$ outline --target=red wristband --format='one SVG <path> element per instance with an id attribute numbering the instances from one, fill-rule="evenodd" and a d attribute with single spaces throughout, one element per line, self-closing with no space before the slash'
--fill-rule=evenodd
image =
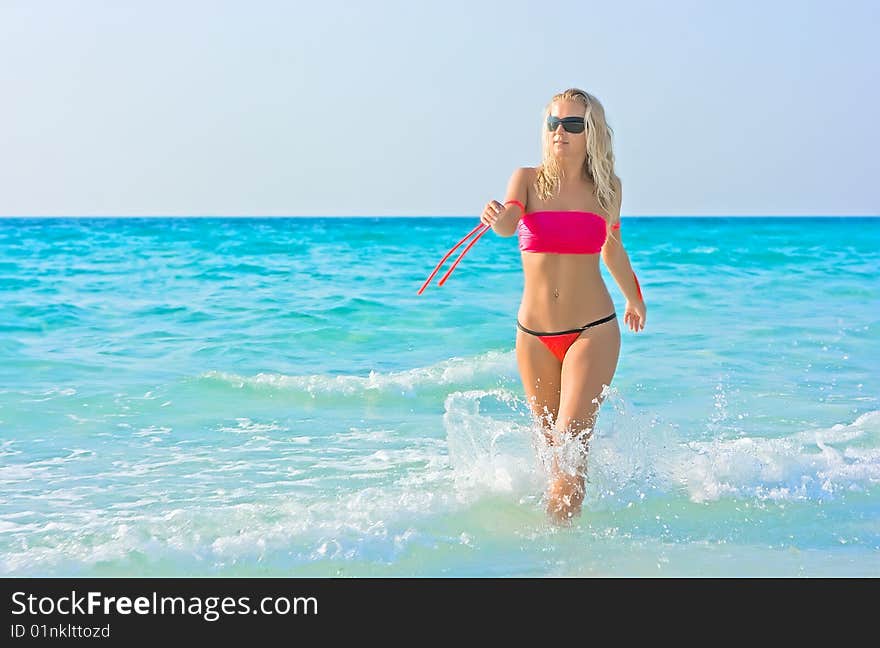
<path id="1" fill-rule="evenodd" d="M 524 214 L 526 212 L 525 207 L 522 202 L 521 202 L 517 200 L 509 200 L 504 203 L 504 205 L 511 204 L 515 204 L 520 207 Z"/>

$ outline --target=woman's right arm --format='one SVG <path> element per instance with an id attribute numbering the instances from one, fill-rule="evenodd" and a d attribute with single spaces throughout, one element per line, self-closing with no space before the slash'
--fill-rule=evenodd
<path id="1" fill-rule="evenodd" d="M 507 237 L 514 235 L 516 231 L 518 222 L 524 213 L 527 203 L 527 189 L 531 168 L 518 168 L 513 173 L 508 183 L 505 200 L 503 205 L 494 200 L 489 202 L 484 209 L 481 218 L 482 222 L 491 226 L 494 232 L 500 236 Z M 522 208 L 516 202 L 522 204 Z"/>

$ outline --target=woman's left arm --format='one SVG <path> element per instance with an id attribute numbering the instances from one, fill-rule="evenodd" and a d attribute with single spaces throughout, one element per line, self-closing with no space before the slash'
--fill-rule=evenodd
<path id="1" fill-rule="evenodd" d="M 618 184 L 617 198 L 615 204 L 615 213 L 612 221 L 618 225 L 609 228 L 608 235 L 601 251 L 602 259 L 617 283 L 626 299 L 626 305 L 624 321 L 632 331 L 637 332 L 644 329 L 646 321 L 646 306 L 638 282 L 623 244 L 621 233 L 619 226 L 622 193 Z"/>

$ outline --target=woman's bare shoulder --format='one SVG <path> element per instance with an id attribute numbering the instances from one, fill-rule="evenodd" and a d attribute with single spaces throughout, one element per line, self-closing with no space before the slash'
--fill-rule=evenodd
<path id="1" fill-rule="evenodd" d="M 533 185 L 537 177 L 537 168 L 533 167 L 517 167 L 514 171 L 511 177 L 511 180 L 524 188 L 526 188 Z"/>

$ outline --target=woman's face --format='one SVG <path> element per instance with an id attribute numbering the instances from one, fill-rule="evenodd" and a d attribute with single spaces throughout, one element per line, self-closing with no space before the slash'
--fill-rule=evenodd
<path id="1" fill-rule="evenodd" d="M 586 126 L 583 132 L 573 133 L 566 131 L 560 122 L 554 131 L 548 133 L 550 141 L 550 152 L 559 159 L 584 159 L 586 155 Z M 586 108 L 581 102 L 573 100 L 559 100 L 552 103 L 550 112 L 550 116 L 562 119 L 569 117 L 585 118 Z"/>

